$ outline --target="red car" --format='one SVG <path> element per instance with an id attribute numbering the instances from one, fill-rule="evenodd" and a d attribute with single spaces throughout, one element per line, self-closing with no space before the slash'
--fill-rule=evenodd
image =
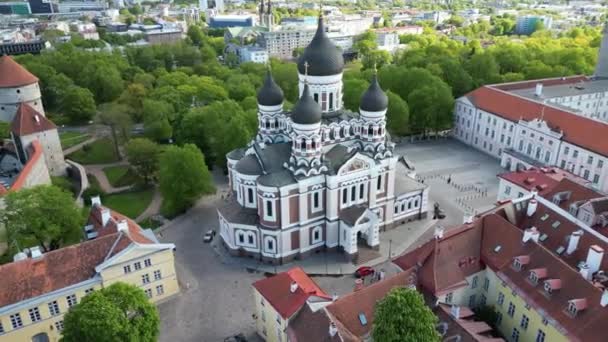
<path id="1" fill-rule="evenodd" d="M 365 276 L 373 275 L 375 272 L 373 268 L 368 266 L 361 266 L 363 267 L 359 267 L 355 272 L 355 277 L 358 278 L 367 277 Z"/>

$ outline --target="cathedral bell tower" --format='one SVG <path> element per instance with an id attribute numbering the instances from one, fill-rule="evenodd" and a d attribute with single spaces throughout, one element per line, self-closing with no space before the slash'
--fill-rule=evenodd
<path id="1" fill-rule="evenodd" d="M 278 141 L 285 124 L 282 117 L 284 96 L 282 89 L 276 84 L 269 69 L 267 72 L 263 86 L 259 90 L 257 95 L 258 109 L 258 119 L 259 125 L 256 140 L 263 143 L 274 143 Z"/>
<path id="2" fill-rule="evenodd" d="M 386 114 L 388 106 L 388 97 L 379 85 L 376 71 L 374 71 L 372 81 L 368 89 L 363 94 L 360 101 L 361 127 L 361 140 L 363 144 L 363 150 L 372 153 L 375 159 L 384 157 L 387 153 L 392 153 L 386 149 Z"/>

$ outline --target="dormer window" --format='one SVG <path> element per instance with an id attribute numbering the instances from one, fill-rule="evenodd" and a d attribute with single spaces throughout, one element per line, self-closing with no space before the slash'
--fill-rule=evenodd
<path id="1" fill-rule="evenodd" d="M 536 273 L 537 272 L 531 271 L 528 278 L 529 278 L 529 279 L 533 284 L 537 284 L 538 282 L 538 278 L 536 274 Z"/>
<path id="2" fill-rule="evenodd" d="M 545 292 L 548 294 L 552 294 L 552 290 L 551 285 L 547 282 L 545 282 L 544 287 Z"/>
<path id="3" fill-rule="evenodd" d="M 571 315 L 574 316 L 576 316 L 577 312 L 578 311 L 574 302 L 570 302 L 567 308 L 567 312 Z"/>
<path id="4" fill-rule="evenodd" d="M 520 269 L 521 271 L 522 266 L 521 261 L 520 263 L 519 259 L 515 258 L 513 262 L 513 268 L 519 271 Z"/>

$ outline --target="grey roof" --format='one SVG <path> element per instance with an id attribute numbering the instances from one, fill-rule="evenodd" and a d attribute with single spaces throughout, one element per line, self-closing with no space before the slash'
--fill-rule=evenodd
<path id="1" fill-rule="evenodd" d="M 554 85 L 545 85 L 542 89 L 542 94 L 540 98 L 535 95 L 535 87 L 531 87 L 522 89 L 512 90 L 510 92 L 536 101 L 546 99 L 569 96 L 573 96 L 603 92 L 608 88 L 608 79 L 595 79 L 577 83 Z M 564 107 L 570 111 L 574 110 L 571 107 Z"/>
<path id="2" fill-rule="evenodd" d="M 282 187 L 287 185 L 296 183 L 296 181 L 292 174 L 289 170 L 282 170 L 284 171 L 275 172 L 258 177 L 257 181 L 259 185 L 273 187 Z"/>
<path id="3" fill-rule="evenodd" d="M 590 200 L 592 206 L 595 213 L 596 214 L 600 214 L 606 212 L 608 212 L 608 197 L 601 197 L 603 198 L 598 198 Z"/>
<path id="4" fill-rule="evenodd" d="M 594 74 L 594 77 L 601 78 L 608 78 L 608 22 L 606 22 L 604 28 L 602 32 L 602 39 L 599 51 L 599 54 Z"/>
<path id="5" fill-rule="evenodd" d="M 236 200 L 232 197 L 223 205 L 218 209 L 221 214 L 228 222 L 246 225 L 257 225 L 259 222 L 259 217 L 256 209 L 250 208 L 245 208 L 240 206 Z"/>
<path id="6" fill-rule="evenodd" d="M 326 164 L 327 164 L 329 169 L 335 174 L 341 166 L 353 156 L 358 151 L 354 150 L 349 152 L 347 147 L 338 143 L 336 146 L 335 146 L 324 154 Z"/>
<path id="7" fill-rule="evenodd" d="M 377 112 L 385 110 L 388 108 L 388 98 L 384 91 L 381 88 L 378 82 L 376 73 L 375 75 L 374 73 L 372 81 L 369 87 L 363 94 L 360 101 L 360 108 L 365 111 L 373 112 Z"/>
<path id="8" fill-rule="evenodd" d="M 313 76 L 322 76 L 335 75 L 341 73 L 344 67 L 344 59 L 340 50 L 334 45 L 325 32 L 322 15 L 320 16 L 318 22 L 317 30 L 312 40 L 298 60 L 298 70 L 300 74 L 306 74 Z M 305 63 L 308 62 L 308 70 L 306 71 Z"/>
<path id="9" fill-rule="evenodd" d="M 279 105 L 283 103 L 284 95 L 282 90 L 275 82 L 269 69 L 268 71 L 263 85 L 260 89 L 257 94 L 257 100 L 259 104 L 269 106 L 274 106 Z"/>
<path id="10" fill-rule="evenodd" d="M 320 107 L 318 103 L 311 97 L 309 88 L 308 84 L 305 84 L 302 94 L 300 98 L 294 107 L 291 114 L 292 121 L 297 124 L 312 124 L 319 123 L 322 118 L 322 112 Z"/>
<path id="11" fill-rule="evenodd" d="M 260 148 L 257 144 L 254 145 L 254 149 L 258 157 L 264 172 L 266 174 L 277 172 L 284 170 L 283 164 L 288 161 L 291 154 L 291 143 L 278 143 L 274 144 L 267 144 L 264 148 Z"/>
<path id="12" fill-rule="evenodd" d="M 324 112 L 322 115 L 322 119 L 323 123 L 328 124 L 335 122 L 348 121 L 350 120 L 359 118 L 360 114 L 344 109 L 339 110 L 330 112 Z"/>
<path id="13" fill-rule="evenodd" d="M 263 173 L 262 168 L 255 155 L 246 155 L 236 163 L 235 169 L 239 173 L 247 175 L 260 175 Z"/>
<path id="14" fill-rule="evenodd" d="M 398 197 L 403 194 L 405 194 L 417 190 L 421 190 L 426 188 L 427 186 L 423 184 L 408 176 L 407 174 L 409 170 L 407 168 L 403 163 L 399 162 L 396 166 L 396 170 L 395 189 L 395 196 Z"/>
<path id="15" fill-rule="evenodd" d="M 347 225 L 354 226 L 356 222 L 363 214 L 366 211 L 367 207 L 359 205 L 355 205 L 341 210 L 341 211 L 339 215 L 340 220 L 344 221 Z"/>
<path id="16" fill-rule="evenodd" d="M 234 160 L 240 160 L 245 154 L 245 149 L 243 148 L 237 148 L 237 149 L 231 151 L 225 156 L 229 159 Z"/>

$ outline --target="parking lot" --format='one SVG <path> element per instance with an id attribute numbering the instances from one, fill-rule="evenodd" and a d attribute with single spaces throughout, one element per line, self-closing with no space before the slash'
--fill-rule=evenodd
<path id="1" fill-rule="evenodd" d="M 216 206 L 221 200 L 219 195 L 203 198 L 192 210 L 172 221 L 162 232 L 159 240 L 173 242 L 177 245 L 176 259 L 178 275 L 182 286 L 181 294 L 160 306 L 162 324 L 160 341 L 173 342 L 178 341 L 215 342 L 238 333 L 243 333 L 252 341 L 258 341 L 254 331 L 252 290 L 251 283 L 264 277 L 264 273 L 247 271 L 239 258 L 220 257 L 214 248 L 222 248 L 216 244 L 206 244 L 202 242 L 204 233 L 207 229 L 217 226 Z M 416 167 L 419 178 L 431 186 L 430 203 L 438 202 L 448 217 L 437 223 L 448 228 L 461 224 L 464 211 L 484 210 L 494 203 L 498 186 L 496 174 L 501 172 L 498 161 L 458 142 L 449 139 L 398 145 L 397 152 L 406 156 Z M 322 276 L 313 278 L 329 293 L 343 294 L 351 291 L 354 284 L 352 275 L 339 276 Z M 410 235 L 407 225 L 384 234 L 383 239 L 391 239 L 396 243 Z M 432 225 L 427 225 L 412 245 L 431 237 L 434 230 Z M 217 175 L 219 194 L 225 186 L 225 180 L 222 175 Z M 446 181 L 451 175 L 451 185 Z M 378 267 L 391 267 L 387 264 Z"/>

